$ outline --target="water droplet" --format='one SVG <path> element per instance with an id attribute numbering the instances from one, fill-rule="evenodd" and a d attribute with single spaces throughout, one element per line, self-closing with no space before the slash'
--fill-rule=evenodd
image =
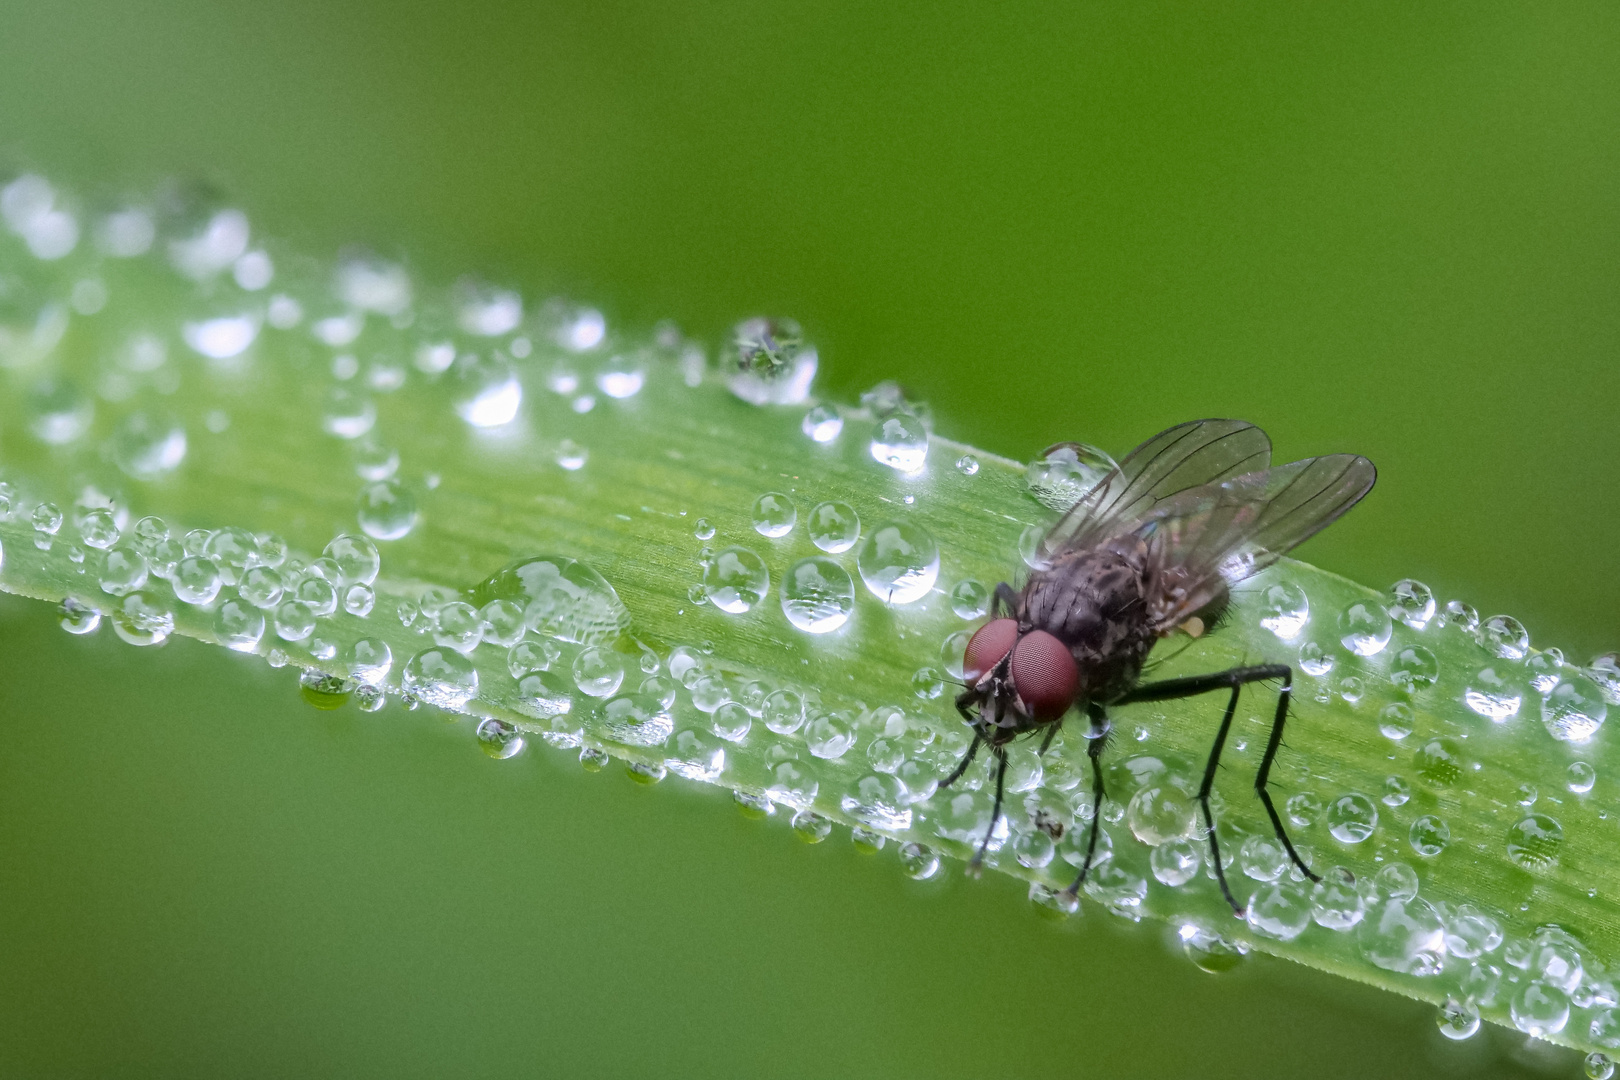
<path id="1" fill-rule="evenodd" d="M 861 546 L 857 555 L 857 564 L 864 582 L 873 595 L 887 603 L 899 605 L 912 603 L 926 595 L 938 579 L 939 553 L 933 537 L 919 526 L 903 522 L 891 522 L 872 532 Z"/>
<path id="2" fill-rule="evenodd" d="M 1391 617 L 1416 630 L 1423 630 L 1435 614 L 1436 604 L 1432 590 L 1424 583 L 1411 579 L 1402 579 L 1391 588 L 1387 609 Z"/>
<path id="3" fill-rule="evenodd" d="M 1451 628 L 1471 636 L 1476 633 L 1479 623 L 1478 611 L 1464 602 L 1453 600 L 1446 604 L 1438 620 L 1438 625 Z"/>
<path id="4" fill-rule="evenodd" d="M 1445 787 L 1452 785 L 1461 777 L 1463 769 L 1460 746 L 1448 738 L 1436 738 L 1427 742 L 1414 753 L 1414 768 L 1419 776 L 1432 786 Z"/>
<path id="5" fill-rule="evenodd" d="M 1385 792 L 1381 799 L 1384 804 L 1393 808 L 1404 805 L 1410 799 L 1410 786 L 1402 777 L 1392 775 L 1385 778 Z"/>
<path id="6" fill-rule="evenodd" d="M 483 634 L 483 620 L 478 611 L 465 601 L 455 601 L 443 605 L 434 617 L 433 637 L 436 644 L 454 649 L 463 653 L 470 653 L 481 643 Z"/>
<path id="7" fill-rule="evenodd" d="M 365 534 L 380 541 L 397 540 L 407 535 L 417 523 L 417 512 L 415 498 L 394 479 L 369 484 L 361 490 L 358 501 L 358 521 Z"/>
<path id="8" fill-rule="evenodd" d="M 851 506 L 842 502 L 823 502 L 812 508 L 807 519 L 807 531 L 816 548 L 829 553 L 841 553 L 853 547 L 861 534 L 859 515 Z"/>
<path id="9" fill-rule="evenodd" d="M 1303 589 L 1292 582 L 1279 582 L 1267 586 L 1260 595 L 1260 625 L 1274 634 L 1281 640 L 1290 641 L 1297 637 L 1309 619 L 1309 601 Z"/>
<path id="10" fill-rule="evenodd" d="M 1521 1031 L 1537 1037 L 1556 1035 L 1564 1029 L 1569 1018 L 1570 1006 L 1568 995 L 1560 989 L 1537 980 L 1531 980 L 1520 987 L 1510 1003 L 1510 1015 L 1515 1026 Z"/>
<path id="11" fill-rule="evenodd" d="M 66 445 L 80 438 L 89 428 L 94 416 L 94 402 L 74 383 L 62 377 L 49 377 L 35 384 L 28 394 L 27 405 L 30 429 L 37 438 L 50 445 Z"/>
<path id="12" fill-rule="evenodd" d="M 356 584 L 347 587 L 343 595 L 343 607 L 348 614 L 363 618 L 369 616 L 375 603 L 375 594 L 370 586 L 362 584 Z"/>
<path id="13" fill-rule="evenodd" d="M 350 387 L 337 386 L 328 391 L 322 415 L 322 426 L 327 433 L 343 439 L 357 439 L 369 432 L 376 422 L 376 409 L 370 398 Z"/>
<path id="14" fill-rule="evenodd" d="M 1585 1073 L 1589 1080 L 1610 1080 L 1616 1073 L 1615 1063 L 1606 1053 L 1595 1051 L 1586 1055 L 1583 1062 Z"/>
<path id="15" fill-rule="evenodd" d="M 846 715 L 836 712 L 818 714 L 805 726 L 805 740 L 810 753 L 815 757 L 832 760 L 840 758 L 853 746 L 855 739 L 852 723 Z"/>
<path id="16" fill-rule="evenodd" d="M 973 476 L 979 471 L 980 463 L 976 457 L 970 454 L 964 454 L 955 461 L 955 467 L 963 474 L 967 476 Z"/>
<path id="17" fill-rule="evenodd" d="M 299 583 L 293 595 L 295 599 L 306 604 L 317 618 L 331 615 L 336 611 L 338 602 L 337 593 L 331 582 L 319 576 L 311 575 Z"/>
<path id="18" fill-rule="evenodd" d="M 798 629 L 815 634 L 829 633 L 843 626 L 854 608 L 855 590 L 851 577 L 839 564 L 828 558 L 818 556 L 804 559 L 793 565 L 784 576 L 781 587 L 781 604 L 788 621 Z"/>
<path id="19" fill-rule="evenodd" d="M 832 820 L 823 815 L 807 809 L 797 811 L 789 822 L 793 830 L 804 842 L 814 844 L 824 841 L 832 830 Z"/>
<path id="20" fill-rule="evenodd" d="M 1396 651 L 1390 662 L 1390 681 L 1402 692 L 1412 694 L 1427 689 L 1436 682 L 1439 672 L 1439 662 L 1431 651 L 1421 646 L 1403 646 Z"/>
<path id="21" fill-rule="evenodd" d="M 200 552 L 213 562 L 225 584 L 234 585 L 239 583 L 245 571 L 257 562 L 258 548 L 256 539 L 244 529 L 227 527 L 209 535 Z"/>
<path id="22" fill-rule="evenodd" d="M 914 842 L 908 842 L 900 846 L 899 855 L 902 868 L 906 875 L 914 880 L 926 880 L 936 876 L 940 867 L 939 855 L 926 845 Z"/>
<path id="23" fill-rule="evenodd" d="M 199 355 L 214 360 L 230 360 L 242 354 L 257 340 L 261 325 L 259 315 L 247 312 L 233 311 L 208 318 L 187 321 L 182 324 L 181 335 L 186 344 Z"/>
<path id="24" fill-rule="evenodd" d="M 1290 822 L 1304 829 L 1314 824 L 1322 810 L 1321 801 L 1312 792 L 1302 792 L 1288 798 L 1286 809 Z"/>
<path id="25" fill-rule="evenodd" d="M 778 734 L 787 735 L 796 732 L 804 723 L 804 702 L 802 697 L 794 691 L 783 689 L 774 691 L 767 696 L 762 704 L 761 717 L 770 730 Z"/>
<path id="26" fill-rule="evenodd" d="M 1454 1041 L 1466 1040 L 1476 1034 L 1481 1022 L 1478 1008 L 1471 1003 L 1460 1002 L 1453 998 L 1448 998 L 1437 1010 L 1436 1021 L 1438 1029 L 1443 1036 Z"/>
<path id="27" fill-rule="evenodd" d="M 1308 675 L 1319 678 L 1326 676 L 1333 671 L 1336 663 L 1335 659 L 1331 654 L 1327 654 L 1317 643 L 1306 641 L 1299 649 L 1299 667 Z"/>
<path id="28" fill-rule="evenodd" d="M 187 442 L 184 430 L 177 420 L 163 412 L 139 411 L 127 416 L 120 422 L 111 439 L 110 448 L 113 460 L 123 472 L 137 480 L 154 480 L 172 471 L 182 463 L 186 455 Z"/>
<path id="29" fill-rule="evenodd" d="M 588 459 L 588 453 L 586 449 L 570 439 L 565 438 L 559 443 L 555 456 L 555 460 L 560 467 L 568 471 L 577 471 L 584 467 Z"/>
<path id="30" fill-rule="evenodd" d="M 1560 823 L 1548 816 L 1540 814 L 1530 814 L 1511 827 L 1508 832 L 1506 845 L 1508 854 L 1516 864 L 1526 870 L 1537 871 L 1549 870 L 1558 864 L 1563 832 Z"/>
<path id="31" fill-rule="evenodd" d="M 1470 710 L 1497 723 L 1505 722 L 1518 714 L 1523 697 L 1517 686 L 1511 684 L 1502 672 L 1508 672 L 1507 668 L 1486 667 L 1479 670 L 1469 682 L 1464 693 L 1464 702 Z"/>
<path id="32" fill-rule="evenodd" d="M 1191 836 L 1194 827 L 1195 809 L 1193 802 L 1186 794 L 1174 786 L 1166 784 L 1146 787 L 1136 792 L 1131 798 L 1125 813 L 1126 824 L 1139 841 L 1150 846 L 1156 846 Z"/>
<path id="33" fill-rule="evenodd" d="M 142 555 L 131 547 L 127 546 L 110 550 L 104 559 L 100 577 L 100 585 L 103 591 L 114 596 L 125 596 L 143 587 L 148 579 L 148 563 Z"/>
<path id="34" fill-rule="evenodd" d="M 820 786 L 813 776 L 805 771 L 798 760 L 783 760 L 772 768 L 773 781 L 766 792 L 773 801 L 797 808 L 807 808 L 814 800 Z"/>
<path id="35" fill-rule="evenodd" d="M 936 668 L 924 666 L 912 674 L 911 684 L 914 695 L 921 700 L 936 700 L 943 695 L 944 683 L 940 672 Z"/>
<path id="36" fill-rule="evenodd" d="M 744 547 L 729 547 L 717 553 L 704 572 L 703 581 L 706 596 L 714 606 L 727 613 L 738 614 L 747 612 L 761 600 L 769 588 L 769 575 L 764 563 L 757 554 Z"/>
<path id="37" fill-rule="evenodd" d="M 833 407 L 819 404 L 808 411 L 801 422 L 801 431 L 817 443 L 828 443 L 837 438 L 843 429 L 843 419 Z"/>
<path id="38" fill-rule="evenodd" d="M 452 401 L 457 414 L 470 425 L 477 428 L 495 427 L 511 422 L 516 415 L 522 400 L 522 387 L 509 363 L 497 356 L 466 355 L 458 360 L 452 372 L 454 387 Z"/>
<path id="39" fill-rule="evenodd" d="M 1026 479 L 1032 495 L 1045 506 L 1060 513 L 1066 511 L 1082 498 L 1116 466 L 1112 458 L 1100 449 L 1080 443 L 1065 443 L 1052 447 L 1040 458 L 1030 463 L 1026 470 Z"/>
<path id="40" fill-rule="evenodd" d="M 386 678 L 392 666 L 392 651 L 384 641 L 371 638 L 362 638 L 351 644 L 345 654 L 345 660 L 350 676 L 364 684 L 380 686 Z"/>
<path id="41" fill-rule="evenodd" d="M 1493 918 L 1471 905 L 1463 904 L 1452 909 L 1446 927 L 1446 944 L 1449 953 L 1463 959 L 1471 959 L 1493 951 L 1501 945 L 1503 936 L 1500 924 Z"/>
<path id="42" fill-rule="evenodd" d="M 514 678 L 519 678 L 528 672 L 547 670 L 560 657 L 560 652 L 555 645 L 547 642 L 519 641 L 508 650 L 507 663 L 508 669 Z"/>
<path id="43" fill-rule="evenodd" d="M 65 631 L 76 635 L 86 635 L 94 632 L 100 626 L 101 612 L 70 597 L 63 600 L 59 606 L 60 624 Z"/>
<path id="44" fill-rule="evenodd" d="M 281 576 L 276 570 L 266 567 L 254 567 L 247 570 L 241 577 L 238 588 L 240 598 L 262 609 L 274 607 L 283 594 L 283 581 Z"/>
<path id="45" fill-rule="evenodd" d="M 220 604 L 215 621 L 215 632 L 220 642 L 233 650 L 251 652 L 256 648 L 265 633 L 266 621 L 262 612 L 250 604 L 236 597 L 226 599 Z"/>
<path id="46" fill-rule="evenodd" d="M 1418 817 L 1413 823 L 1409 832 L 1409 844 L 1417 854 L 1426 857 L 1432 857 L 1441 853 L 1449 843 L 1450 839 L 1449 827 L 1443 819 L 1432 815 Z"/>
<path id="47" fill-rule="evenodd" d="M 401 685 L 402 690 L 429 704 L 448 710 L 458 709 L 476 695 L 479 685 L 478 673 L 469 659 L 454 649 L 436 646 L 418 653 L 407 662 L 402 672 Z"/>
<path id="48" fill-rule="evenodd" d="M 300 696 L 312 707 L 323 710 L 333 710 L 339 708 L 348 701 L 356 685 L 351 681 L 316 670 L 306 670 L 300 673 Z"/>
<path id="49" fill-rule="evenodd" d="M 1479 629 L 1480 643 L 1496 657 L 1513 660 L 1523 659 L 1529 650 L 1529 635 L 1521 623 L 1510 616 L 1498 615 L 1486 619 Z"/>
<path id="50" fill-rule="evenodd" d="M 732 393 L 753 405 L 801 403 L 807 398 L 817 369 L 817 353 L 814 346 L 804 341 L 800 326 L 791 319 L 752 318 L 737 324 L 730 340 L 720 354 L 720 368 Z"/>
<path id="51" fill-rule="evenodd" d="M 742 704 L 735 702 L 723 702 L 711 713 L 711 730 L 721 738 L 731 742 L 741 742 L 748 734 L 751 729 L 752 717 L 747 709 Z"/>
<path id="52" fill-rule="evenodd" d="M 592 646 L 583 650 L 575 657 L 571 669 L 575 683 L 582 692 L 593 697 L 606 698 L 617 692 L 624 678 L 624 665 L 618 653 L 607 648 Z"/>
<path id="53" fill-rule="evenodd" d="M 173 632 L 174 618 L 171 610 L 161 598 L 151 591 L 137 590 L 122 598 L 109 615 L 116 634 L 130 645 L 145 646 L 160 644 Z"/>
<path id="54" fill-rule="evenodd" d="M 629 624 L 629 614 L 613 587 L 587 564 L 562 556 L 533 556 L 510 564 L 474 589 L 474 603 L 483 604 L 502 598 L 524 606 L 527 625 L 538 634 L 584 644 L 596 644 L 617 637 Z"/>
<path id="55" fill-rule="evenodd" d="M 899 780 L 892 775 L 873 773 L 860 778 L 840 800 L 841 809 L 852 818 L 875 828 L 897 831 L 908 829 L 912 821 L 912 812 L 906 804 L 908 794 Z"/>
<path id="56" fill-rule="evenodd" d="M 1570 765 L 1567 771 L 1567 787 L 1572 793 L 1583 794 L 1590 792 L 1595 783 L 1596 777 L 1596 772 L 1593 766 L 1587 762 L 1577 761 Z"/>
<path id="57" fill-rule="evenodd" d="M 1288 866 L 1288 860 L 1280 844 L 1269 837 L 1251 836 L 1244 841 L 1238 852 L 1238 864 L 1245 876 L 1258 881 L 1268 882 L 1277 880 Z"/>
<path id="58" fill-rule="evenodd" d="M 780 493 L 768 492 L 756 499 L 752 509 L 752 521 L 755 531 L 764 536 L 772 538 L 782 537 L 791 532 L 797 520 L 797 511 L 790 497 Z"/>
<path id="59" fill-rule="evenodd" d="M 192 556 L 181 560 L 174 570 L 172 581 L 176 597 L 187 604 L 204 605 L 212 602 L 218 594 L 221 587 L 221 576 L 215 562 L 206 558 Z"/>
<path id="60" fill-rule="evenodd" d="M 1620 653 L 1606 653 L 1593 658 L 1586 670 L 1586 675 L 1594 681 L 1601 691 L 1604 701 L 1610 704 L 1620 704 Z"/>
<path id="61" fill-rule="evenodd" d="M 646 365 L 643 355 L 638 354 L 615 354 L 608 359 L 598 373 L 595 380 L 597 388 L 608 397 L 618 400 L 632 398 L 643 388 L 646 376 Z"/>
<path id="62" fill-rule="evenodd" d="M 1180 927 L 1178 932 L 1185 954 L 1199 969 L 1212 974 L 1220 974 L 1231 970 L 1240 964 L 1248 951 L 1248 946 L 1243 942 L 1231 940 L 1218 933 L 1193 924 L 1187 924 Z"/>
<path id="63" fill-rule="evenodd" d="M 989 608 L 990 591 L 986 586 L 974 579 L 963 579 L 951 592 L 952 611 L 960 618 L 967 620 L 975 620 L 983 616 Z"/>
<path id="64" fill-rule="evenodd" d="M 1388 613 L 1379 604 L 1368 601 L 1357 601 L 1346 607 L 1339 618 L 1340 641 L 1346 649 L 1358 655 L 1365 656 L 1375 655 L 1388 645 L 1392 631 L 1392 622 Z"/>
<path id="65" fill-rule="evenodd" d="M 1339 841 L 1348 844 L 1362 843 L 1372 835 L 1377 825 L 1378 815 L 1373 801 L 1360 793 L 1351 793 L 1333 801 L 1328 807 L 1326 817 L 1330 833 Z"/>
<path id="66" fill-rule="evenodd" d="M 1330 930 L 1343 931 L 1353 928 L 1363 919 L 1365 912 L 1365 900 L 1357 888 L 1354 875 L 1342 867 L 1333 867 L 1323 874 L 1322 880 L 1313 886 L 1311 894 L 1311 917 L 1320 925 Z"/>
<path id="67" fill-rule="evenodd" d="M 874 431 L 869 448 L 873 459 L 903 473 L 916 473 L 924 467 L 928 451 L 928 431 L 920 417 L 902 411 L 880 421 Z"/>
<path id="68" fill-rule="evenodd" d="M 1201 865 L 1202 855 L 1198 846 L 1187 838 L 1167 841 L 1154 847 L 1150 855 L 1150 868 L 1155 878 L 1164 885 L 1178 887 L 1190 881 L 1197 873 Z"/>
<path id="69" fill-rule="evenodd" d="M 1310 923 L 1312 915 L 1312 902 L 1304 890 L 1290 883 L 1279 882 L 1262 886 L 1250 899 L 1246 912 L 1246 920 L 1251 929 L 1262 936 L 1288 942 L 1299 936 Z"/>
<path id="70" fill-rule="evenodd" d="M 1560 682 L 1541 702 L 1541 720 L 1553 738 L 1579 744 L 1590 740 L 1602 726 L 1606 719 L 1607 708 L 1602 691 L 1596 682 L 1586 676 L 1571 673 L 1569 677 Z"/>
<path id="71" fill-rule="evenodd" d="M 713 713 L 724 703 L 731 700 L 730 693 L 723 677 L 717 673 L 701 675 L 690 688 L 693 706 L 704 713 Z"/>
<path id="72" fill-rule="evenodd" d="M 1426 901 L 1416 898 L 1402 899 L 1390 897 L 1370 909 L 1359 927 L 1357 936 L 1363 955 L 1376 966 L 1400 973 L 1429 976 L 1439 973 L 1444 963 L 1446 949 L 1443 923 L 1437 911 Z"/>
<path id="73" fill-rule="evenodd" d="M 316 621 L 315 613 L 308 603 L 300 600 L 292 599 L 284 601 L 277 606 L 274 621 L 278 637 L 289 642 L 303 641 L 313 633 Z"/>
<path id="74" fill-rule="evenodd" d="M 497 760 L 506 760 L 522 752 L 525 746 L 525 741 L 514 726 L 497 718 L 487 718 L 479 722 L 475 733 L 482 749 L 489 756 Z"/>
<path id="75" fill-rule="evenodd" d="M 513 703 L 516 709 L 528 716 L 548 720 L 572 713 L 575 699 L 575 687 L 559 673 L 547 670 L 531 670 L 518 677 L 518 699 Z M 548 740 L 558 745 L 578 745 L 572 742 L 558 743 L 548 736 Z"/>

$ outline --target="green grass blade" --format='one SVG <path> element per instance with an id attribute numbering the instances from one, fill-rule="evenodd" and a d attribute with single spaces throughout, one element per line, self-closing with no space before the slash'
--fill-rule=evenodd
<path id="1" fill-rule="evenodd" d="M 8 484 L 0 588 L 74 606 L 81 629 L 100 611 L 131 636 L 136 609 L 172 616 L 174 632 L 220 643 L 223 609 L 253 620 L 234 587 L 189 604 L 158 574 L 131 596 L 110 595 L 90 507 L 110 503 L 124 530 L 115 553 L 138 545 L 133 522 L 153 514 L 196 551 L 226 527 L 285 540 L 284 576 L 294 589 L 334 536 L 360 532 L 363 494 L 397 453 L 396 492 L 415 503 L 416 523 L 402 538 L 382 541 L 374 607 L 364 617 L 339 607 L 308 635 L 278 635 L 275 607 L 260 638 L 233 644 L 330 679 L 305 678 L 306 694 L 322 706 L 384 699 L 353 680 L 356 643 L 385 644 L 393 662 L 377 686 L 398 695 L 411 662 L 454 656 L 420 607 L 513 595 L 484 583 L 514 560 L 547 554 L 582 561 L 609 582 L 618 601 L 544 621 L 526 639 L 550 658 L 545 693 L 573 699 L 568 713 L 546 717 L 537 684 L 514 675 L 507 648 L 487 642 L 469 652 L 478 687 L 466 700 L 430 685 L 411 694 L 496 723 L 478 729 L 492 753 L 515 749 L 514 731 L 577 753 L 592 768 L 613 756 L 647 782 L 669 775 L 731 787 L 753 812 L 778 814 L 810 841 L 841 824 L 868 848 L 895 847 L 910 874 L 938 873 L 938 857 L 964 859 L 988 822 L 990 793 L 983 761 L 951 793 L 930 792 L 968 744 L 950 705 L 946 671 L 977 616 L 958 614 L 953 589 L 1015 578 L 1021 537 L 1052 513 L 1031 495 L 1024 466 L 931 437 L 923 469 L 905 474 L 875 459 L 871 447 L 884 422 L 868 409 L 841 409 L 842 431 L 825 443 L 805 435 L 806 402 L 758 407 L 739 399 L 695 345 L 664 335 L 615 334 L 581 352 L 557 344 L 576 313 L 552 306 L 485 337 L 466 329 L 471 296 L 497 324 L 502 298 L 461 288 L 402 302 L 395 278 L 348 279 L 347 306 L 333 294 L 329 268 L 290 259 L 270 289 L 244 291 L 225 270 L 197 284 L 176 275 L 161 237 L 153 254 L 119 260 L 79 251 L 41 263 L 8 238 L 0 262 L 9 281 L 1 343 L 0 458 Z M 1390 621 L 1391 596 L 1286 560 L 1240 590 L 1229 623 L 1201 639 L 1166 642 L 1155 678 L 1272 660 L 1296 665 L 1296 707 L 1272 787 L 1310 864 L 1350 872 L 1319 893 L 1283 866 L 1252 784 L 1274 699 L 1263 686 L 1245 692 L 1218 784 L 1220 833 L 1235 891 L 1252 902 L 1249 923 L 1235 922 L 1207 873 L 1169 856 L 1200 857 L 1190 799 L 1220 713 L 1220 697 L 1116 710 L 1104 812 L 1104 858 L 1087 891 L 1102 910 L 1169 921 L 1211 969 L 1252 948 L 1437 1003 L 1449 1000 L 1571 1046 L 1605 1050 L 1620 1039 L 1608 966 L 1620 955 L 1620 843 L 1605 798 L 1620 767 L 1602 738 L 1554 738 L 1603 719 L 1601 688 L 1584 673 L 1517 645 L 1511 625 L 1482 635 L 1463 614 Z M 1090 817 L 1084 740 L 1072 729 L 1039 761 L 1030 746 L 1016 749 L 1007 822 L 987 865 L 1030 882 L 1032 898 L 1057 912 Z M 938 580 L 915 602 L 895 603 L 863 584 L 859 554 L 868 540 L 893 524 L 938 544 Z M 848 573 L 854 597 L 847 624 L 819 635 L 796 628 L 779 599 L 791 567 L 824 556 Z M 427 348 L 442 343 L 510 367 L 523 397 L 512 422 L 478 429 L 462 419 L 484 369 L 440 366 Z M 703 579 L 736 546 L 758 555 L 770 586 L 747 611 L 720 611 Z M 861 520 L 860 543 L 826 554 L 810 538 L 813 507 L 845 502 Z M 793 503 L 797 523 L 776 538 L 755 530 L 755 500 L 768 492 Z M 193 344 L 251 331 L 253 343 L 227 357 L 204 357 Z M 800 723 L 782 722 L 766 698 L 790 690 L 807 703 Z M 184 457 L 167 469 L 153 432 L 184 431 Z M 591 696 L 575 661 L 590 647 L 605 696 Z M 591 615 L 595 632 L 546 635 Z M 1381 646 L 1364 656 L 1349 648 L 1357 632 Z"/>

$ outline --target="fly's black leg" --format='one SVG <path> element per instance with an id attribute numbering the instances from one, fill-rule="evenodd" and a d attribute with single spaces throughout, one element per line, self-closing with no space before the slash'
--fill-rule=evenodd
<path id="1" fill-rule="evenodd" d="M 994 747 L 992 751 L 997 760 L 996 779 L 996 790 L 991 821 L 984 838 L 969 865 L 968 872 L 974 876 L 978 875 L 989 843 L 1001 816 L 1003 800 L 1004 780 L 1006 769 L 1006 753 L 1004 747 Z"/>
<path id="2" fill-rule="evenodd" d="M 1094 857 L 1100 823 L 1101 803 L 1104 797 L 1104 785 L 1100 762 L 1101 755 L 1105 748 L 1109 732 L 1109 727 L 1104 708 L 1092 702 L 1087 709 L 1092 724 L 1087 736 L 1088 740 L 1087 751 L 1093 775 L 1093 811 L 1089 831 L 1086 855 L 1078 876 L 1068 889 L 1066 894 L 1075 898 L 1088 875 Z"/>
<path id="3" fill-rule="evenodd" d="M 1312 882 L 1321 881 L 1320 876 L 1305 866 L 1287 834 L 1273 802 L 1267 786 L 1271 767 L 1282 740 L 1283 731 L 1291 699 L 1291 672 L 1284 675 L 1267 747 L 1256 775 L 1255 788 L 1264 805 L 1278 838 L 1282 843 L 1293 864 Z"/>
<path id="4" fill-rule="evenodd" d="M 972 762 L 982 741 L 981 737 L 976 734 L 963 758 L 949 776 L 938 784 L 938 789 L 942 790 L 950 786 L 962 777 Z"/>
<path id="5" fill-rule="evenodd" d="M 1053 723 L 1049 727 L 1042 741 L 1037 755 L 1043 757 L 1052 743 L 1060 727 L 1060 723 Z"/>
<path id="6" fill-rule="evenodd" d="M 997 584 L 993 594 L 992 607 L 992 614 L 999 617 L 1005 617 L 1012 616 L 1017 610 L 1018 595 L 1009 584 L 1002 582 Z"/>
<path id="7" fill-rule="evenodd" d="M 1286 833 L 1266 789 L 1270 766 L 1281 741 L 1283 727 L 1291 692 L 1291 668 L 1286 665 L 1261 665 L 1236 668 L 1212 674 L 1167 680 L 1136 687 L 1117 700 L 1114 704 L 1180 699 L 1220 689 L 1230 689 L 1231 696 L 1212 748 L 1198 797 L 1209 836 L 1214 869 L 1224 897 L 1239 917 L 1245 913 L 1232 894 L 1225 877 L 1209 801 L 1215 774 L 1243 684 L 1281 679 L 1283 686 L 1267 749 L 1256 777 L 1256 788 L 1268 812 L 1276 833 L 1295 864 L 1314 882 L 1321 879 L 1304 866 Z"/>

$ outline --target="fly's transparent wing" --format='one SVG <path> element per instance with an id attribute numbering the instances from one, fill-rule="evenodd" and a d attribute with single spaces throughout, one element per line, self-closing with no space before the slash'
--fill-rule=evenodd
<path id="1" fill-rule="evenodd" d="M 1161 630 L 1173 627 L 1213 602 L 1225 589 L 1264 568 L 1345 513 L 1373 487 L 1377 472 L 1367 457 L 1341 454 L 1306 459 L 1184 492 L 1163 503 L 1136 531 L 1148 549 L 1148 601 L 1152 623 Z"/>
<path id="2" fill-rule="evenodd" d="M 1042 552 L 1049 559 L 1062 551 L 1089 547 L 1134 530 L 1166 500 L 1186 490 L 1205 486 L 1268 468 L 1270 463 L 1271 445 L 1263 430 L 1245 421 L 1226 419 L 1206 419 L 1174 426 L 1143 442 L 1068 511 L 1044 538 Z"/>

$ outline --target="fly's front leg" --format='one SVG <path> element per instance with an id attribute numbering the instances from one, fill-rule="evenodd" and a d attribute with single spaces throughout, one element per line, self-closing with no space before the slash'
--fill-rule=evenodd
<path id="1" fill-rule="evenodd" d="M 993 594 L 992 605 L 992 615 L 998 617 L 1011 617 L 1016 613 L 1018 602 L 1018 594 L 1006 581 L 997 584 Z"/>
<path id="2" fill-rule="evenodd" d="M 1104 783 L 1100 763 L 1101 756 L 1105 748 L 1110 728 L 1106 713 L 1102 706 L 1091 702 L 1086 708 L 1092 725 L 1087 734 L 1087 751 L 1093 778 L 1093 794 L 1092 815 L 1085 858 L 1077 878 L 1066 891 L 1068 896 L 1075 897 L 1088 876 L 1094 857 L 1100 824 L 1101 803 L 1104 797 Z"/>
<path id="3" fill-rule="evenodd" d="M 937 786 L 941 790 L 949 787 L 962 777 L 974 759 L 982 740 L 976 733 L 964 756 L 950 775 L 940 782 Z"/>

